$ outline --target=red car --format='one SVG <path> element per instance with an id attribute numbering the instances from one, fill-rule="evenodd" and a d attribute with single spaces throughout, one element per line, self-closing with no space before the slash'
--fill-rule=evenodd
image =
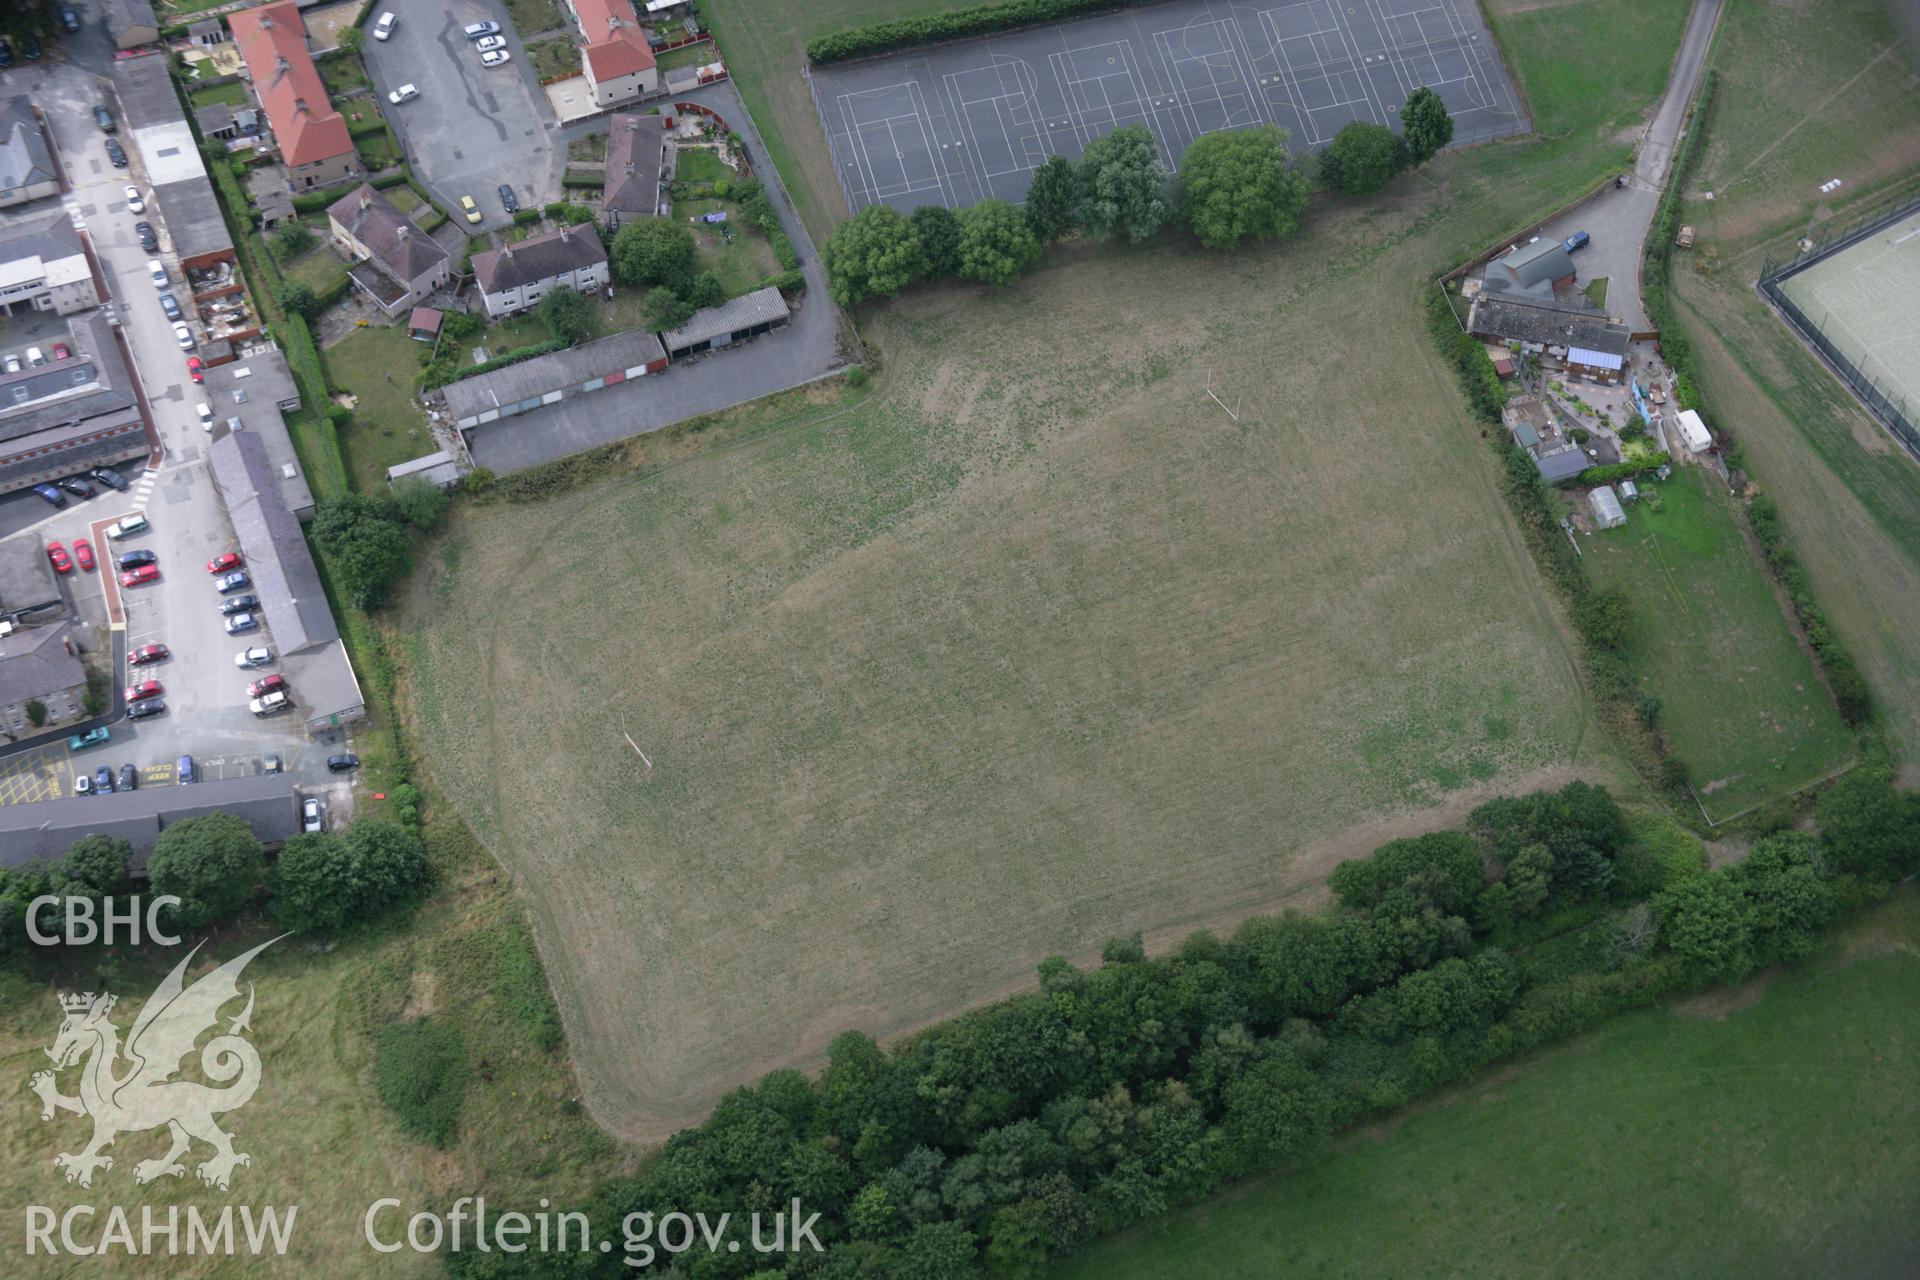
<path id="1" fill-rule="evenodd" d="M 251 683 L 248 688 L 249 696 L 257 698 L 274 691 L 284 691 L 288 685 L 284 676 L 276 673 L 264 677 Z"/>
<path id="2" fill-rule="evenodd" d="M 62 543 L 58 541 L 50 541 L 46 547 L 46 552 L 54 570 L 58 573 L 65 574 L 72 572 L 73 565 Z"/>
<path id="3" fill-rule="evenodd" d="M 75 558 L 81 570 L 92 572 L 95 568 L 95 559 L 89 542 L 86 538 L 76 539 L 73 550 Z"/>
<path id="4" fill-rule="evenodd" d="M 150 680 L 127 686 L 125 692 L 126 701 L 133 702 L 161 696 L 164 689 L 159 681 Z"/>
<path id="5" fill-rule="evenodd" d="M 159 577 L 159 568 L 155 565 L 142 565 L 122 573 L 120 577 L 120 582 L 123 587 L 130 587 L 154 581 Z"/>
<path id="6" fill-rule="evenodd" d="M 187 367 L 192 381 L 196 384 L 202 384 L 204 380 L 203 363 L 199 356 L 190 356 L 187 361 Z"/>
<path id="7" fill-rule="evenodd" d="M 142 646 L 131 651 L 128 656 L 129 665 L 135 667 L 147 665 L 165 660 L 171 655 L 166 645 L 157 643 Z"/>
<path id="8" fill-rule="evenodd" d="M 71 353 L 70 348 L 64 342 L 55 342 L 52 347 L 52 354 L 55 360 L 65 360 L 71 357 Z"/>
<path id="9" fill-rule="evenodd" d="M 221 555 L 208 562 L 207 571 L 211 574 L 222 574 L 240 567 L 243 562 L 241 556 L 233 551 Z"/>

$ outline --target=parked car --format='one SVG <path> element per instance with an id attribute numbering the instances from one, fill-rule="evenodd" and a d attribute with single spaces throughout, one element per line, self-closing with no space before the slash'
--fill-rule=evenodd
<path id="1" fill-rule="evenodd" d="M 74 795 L 78 797 L 92 795 L 93 778 L 85 774 L 79 774 L 75 776 L 74 789 Z"/>
<path id="2" fill-rule="evenodd" d="M 238 568 L 244 563 L 239 553 L 230 551 L 219 555 L 207 562 L 207 571 L 211 574 L 217 575 L 229 572 Z"/>
<path id="3" fill-rule="evenodd" d="M 511 215 L 517 212 L 519 208 L 517 198 L 510 184 L 502 184 L 499 189 L 499 194 L 503 205 L 507 213 Z"/>
<path id="4" fill-rule="evenodd" d="M 243 571 L 237 571 L 216 579 L 216 588 L 223 595 L 250 586 L 250 579 L 247 573 Z"/>
<path id="5" fill-rule="evenodd" d="M 210 405 L 201 403 L 196 406 L 197 421 L 203 431 L 211 432 L 214 422 L 214 415 Z"/>
<path id="6" fill-rule="evenodd" d="M 158 253 L 159 245 L 157 235 L 151 223 L 144 221 L 137 221 L 134 227 L 136 233 L 141 243 L 142 249 L 150 253 Z"/>
<path id="7" fill-rule="evenodd" d="M 95 569 L 95 558 L 89 541 L 83 537 L 74 542 L 74 557 L 81 570 L 90 572 Z"/>
<path id="8" fill-rule="evenodd" d="M 6 373 L 16 373 L 21 371 L 23 364 L 19 356 L 13 353 L 7 353 L 4 358 L 3 366 Z"/>
<path id="9" fill-rule="evenodd" d="M 281 756 L 277 754 L 267 754 L 263 760 L 263 774 L 278 775 L 284 771 L 284 764 Z"/>
<path id="10" fill-rule="evenodd" d="M 128 160 L 124 150 L 116 138 L 109 136 L 105 141 L 105 150 L 113 167 L 125 169 L 128 165 Z"/>
<path id="11" fill-rule="evenodd" d="M 68 741 L 68 747 L 70 751 L 76 752 L 104 744 L 110 739 L 109 729 L 103 726 L 92 729 L 83 734 L 71 735 Z"/>
<path id="12" fill-rule="evenodd" d="M 119 774 L 119 790 L 124 791 L 133 791 L 137 789 L 138 783 L 138 770 L 130 763 L 122 765 Z"/>
<path id="13" fill-rule="evenodd" d="M 195 767 L 193 758 L 189 755 L 183 755 L 178 758 L 176 769 L 176 777 L 178 782 L 182 784 L 189 784 L 196 781 Z"/>
<path id="14" fill-rule="evenodd" d="M 92 111 L 98 127 L 104 132 L 111 134 L 117 130 L 117 124 L 113 116 L 105 105 L 96 105 Z"/>
<path id="15" fill-rule="evenodd" d="M 59 487 L 69 493 L 84 498 L 89 498 L 95 495 L 95 490 L 86 480 L 75 477 L 68 477 L 56 482 Z"/>
<path id="16" fill-rule="evenodd" d="M 68 33 L 78 33 L 81 29 L 81 23 L 78 13 L 70 6 L 63 6 L 59 11 L 59 20 L 63 29 Z"/>
<path id="17" fill-rule="evenodd" d="M 148 680 L 128 685 L 125 689 L 125 701 L 130 703 L 162 695 L 164 691 L 161 682 L 154 680 Z"/>
<path id="18" fill-rule="evenodd" d="M 315 833 L 322 831 L 324 822 L 320 804 L 317 798 L 307 797 L 302 802 L 302 832 Z"/>
<path id="19" fill-rule="evenodd" d="M 71 358 L 72 353 L 70 347 L 64 342 L 56 342 L 52 344 L 52 358 L 56 361 L 63 361 Z"/>
<path id="20" fill-rule="evenodd" d="M 157 290 L 166 290 L 169 286 L 169 281 L 164 264 L 159 259 L 149 259 L 145 264 L 150 278 Z"/>
<path id="21" fill-rule="evenodd" d="M 114 776 L 111 767 L 103 765 L 97 768 L 93 777 L 93 790 L 95 794 L 113 794 L 115 790 Z"/>
<path id="22" fill-rule="evenodd" d="M 510 53 L 503 48 L 482 53 L 481 62 L 484 67 L 492 68 L 508 63 L 511 59 Z"/>
<path id="23" fill-rule="evenodd" d="M 462 195 L 459 199 L 460 208 L 467 222 L 472 223 L 479 223 L 483 217 L 471 195 Z"/>
<path id="24" fill-rule="evenodd" d="M 123 570 L 144 566 L 157 566 L 157 553 L 150 549 L 142 548 L 121 554 L 116 561 L 118 567 Z"/>
<path id="25" fill-rule="evenodd" d="M 397 18 L 395 12 L 389 11 L 381 14 L 374 24 L 373 30 L 374 38 L 379 41 L 385 41 L 390 38 L 397 24 Z"/>
<path id="26" fill-rule="evenodd" d="M 243 668 L 255 668 L 267 665 L 273 660 L 273 653 L 268 647 L 260 646 L 247 649 L 236 655 L 235 660 L 235 666 Z"/>
<path id="27" fill-rule="evenodd" d="M 66 497 L 58 488 L 45 484 L 38 484 L 33 487 L 33 492 L 55 507 L 63 507 L 66 503 Z"/>
<path id="28" fill-rule="evenodd" d="M 284 692 L 273 692 L 260 697 L 249 699 L 249 709 L 255 716 L 266 716 L 285 710 L 290 706 L 290 701 Z"/>
<path id="29" fill-rule="evenodd" d="M 359 767 L 360 759 L 356 754 L 348 752 L 331 755 L 327 761 L 327 766 L 330 771 L 336 773 L 349 771 Z"/>
<path id="30" fill-rule="evenodd" d="M 46 543 L 46 553 L 50 562 L 56 573 L 65 574 L 72 572 L 72 563 L 61 541 L 56 540 Z"/>
<path id="31" fill-rule="evenodd" d="M 171 322 L 179 323 L 183 320 L 184 314 L 175 297 L 171 291 L 164 291 L 159 294 L 160 304 L 167 319 Z"/>
<path id="32" fill-rule="evenodd" d="M 219 608 L 222 615 L 230 617 L 239 614 L 249 613 L 259 607 L 259 598 L 251 593 L 228 598 L 219 602 Z"/>
<path id="33" fill-rule="evenodd" d="M 471 40 L 476 40 L 488 36 L 494 36 L 500 34 L 501 28 L 498 22 L 492 21 L 481 21 L 467 25 L 464 29 L 464 35 Z"/>
<path id="34" fill-rule="evenodd" d="M 174 323 L 173 332 L 179 347 L 183 350 L 189 350 L 194 347 L 195 341 L 188 325 L 184 323 Z"/>
<path id="35" fill-rule="evenodd" d="M 149 665 L 166 660 L 171 654 L 166 644 L 152 643 L 135 648 L 128 654 L 128 664 L 134 667 Z"/>
<path id="36" fill-rule="evenodd" d="M 38 346 L 30 346 L 26 352 L 27 363 L 33 367 L 42 367 L 48 362 L 46 356 Z"/>
<path id="37" fill-rule="evenodd" d="M 92 478 L 99 481 L 120 492 L 125 492 L 129 486 L 127 481 L 116 471 L 109 468 L 102 467 L 91 470 L 89 474 Z"/>
<path id="38" fill-rule="evenodd" d="M 287 687 L 287 682 L 283 674 L 275 673 L 263 677 L 251 683 L 248 687 L 249 697 L 260 697 L 275 691 L 285 691 Z"/>
<path id="39" fill-rule="evenodd" d="M 163 699 L 155 698 L 128 705 L 127 714 L 129 719 L 143 719 L 161 715 L 166 712 L 167 708 Z"/>
<path id="40" fill-rule="evenodd" d="M 126 208 L 128 212 L 136 214 L 144 212 L 146 205 L 144 198 L 137 187 L 129 185 L 125 187 Z"/>
<path id="41" fill-rule="evenodd" d="M 200 357 L 196 355 L 188 358 L 187 367 L 190 378 L 196 384 L 202 384 L 204 380 L 204 364 Z"/>
<path id="42" fill-rule="evenodd" d="M 145 565 L 122 573 L 119 580 L 122 587 L 132 587 L 156 581 L 159 576 L 159 571 L 156 565 Z"/>
<path id="43" fill-rule="evenodd" d="M 228 634 L 233 635 L 247 633 L 257 630 L 259 626 L 257 619 L 251 614 L 241 614 L 227 618 L 225 628 Z"/>
<path id="44" fill-rule="evenodd" d="M 134 513 L 108 526 L 108 535 L 111 539 L 118 540 L 146 531 L 150 526 L 143 513 Z"/>
<path id="45" fill-rule="evenodd" d="M 416 99 L 420 96 L 419 89 L 413 84 L 409 83 L 399 86 L 388 94 L 391 105 L 400 105 Z"/>
<path id="46" fill-rule="evenodd" d="M 1577 231 L 1564 241 L 1563 247 L 1569 254 L 1588 245 L 1591 238 L 1587 231 Z"/>
<path id="47" fill-rule="evenodd" d="M 506 47 L 506 42 L 503 35 L 489 35 L 481 37 L 475 41 L 475 48 L 482 52 L 486 52 Z"/>

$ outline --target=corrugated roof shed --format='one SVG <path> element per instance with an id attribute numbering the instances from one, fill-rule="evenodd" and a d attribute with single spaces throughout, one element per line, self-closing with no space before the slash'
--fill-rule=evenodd
<path id="1" fill-rule="evenodd" d="M 639 369 L 665 358 L 665 351 L 654 335 L 643 330 L 632 330 L 449 383 L 443 390 L 448 408 L 457 421 L 488 411 L 572 387 L 618 372 Z"/>
<path id="2" fill-rule="evenodd" d="M 1531 285 L 1558 280 L 1575 274 L 1575 268 L 1570 255 L 1562 242 L 1542 239 L 1530 244 L 1519 246 L 1501 261 L 1512 270 L 1523 285 Z"/>
<path id="3" fill-rule="evenodd" d="M 300 524 L 281 495 L 265 444 L 256 432 L 240 431 L 215 440 L 208 453 L 215 483 L 226 505 L 274 641 L 283 653 L 291 654 L 318 647 L 338 639 L 338 633 Z"/>
<path id="4" fill-rule="evenodd" d="M 662 334 L 663 343 L 670 352 L 766 323 L 785 318 L 791 313 L 777 288 L 767 287 L 729 300 L 719 306 L 701 309 L 685 325 Z"/>
<path id="5" fill-rule="evenodd" d="M 1622 353 L 1605 352 L 1575 346 L 1569 348 L 1566 359 L 1570 363 L 1575 363 L 1618 371 L 1623 367 L 1624 357 Z"/>

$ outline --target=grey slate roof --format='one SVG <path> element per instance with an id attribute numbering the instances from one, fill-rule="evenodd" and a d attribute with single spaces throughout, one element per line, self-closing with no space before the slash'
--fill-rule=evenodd
<path id="1" fill-rule="evenodd" d="M 1535 459 L 1537 468 L 1544 479 L 1553 482 L 1571 478 L 1583 472 L 1592 462 L 1578 445 L 1569 444 L 1544 453 L 1536 453 Z"/>
<path id="2" fill-rule="evenodd" d="M 669 352 L 788 316 L 790 312 L 778 289 L 767 287 L 729 300 L 721 305 L 696 311 L 687 324 L 662 334 L 662 340 Z"/>
<path id="3" fill-rule="evenodd" d="M 53 180 L 57 177 L 46 139 L 27 96 L 18 96 L 7 100 L 0 114 L 0 189 L 23 188 Z"/>
<path id="4" fill-rule="evenodd" d="M 623 113 L 612 116 L 606 152 L 602 207 L 606 211 L 650 215 L 657 214 L 660 200 L 659 190 L 665 135 L 665 118 L 658 114 Z"/>
<path id="5" fill-rule="evenodd" d="M 153 6 L 148 0 L 100 0 L 100 8 L 108 30 L 117 40 L 130 30 L 141 27 L 153 27 L 157 30 L 159 26 Z"/>
<path id="6" fill-rule="evenodd" d="M 61 596 L 41 538 L 31 533 L 23 533 L 0 540 L 0 616 L 33 610 L 61 602 Z"/>
<path id="7" fill-rule="evenodd" d="M 524 361 L 448 384 L 443 390 L 448 408 L 457 421 L 493 409 L 582 384 L 617 371 L 640 368 L 664 358 L 665 352 L 654 335 L 643 330 L 632 330 Z"/>
<path id="8" fill-rule="evenodd" d="M 125 364 L 103 311 L 94 309 L 68 317 L 73 357 L 0 377 L 0 442 L 16 441 L 33 434 L 86 425 L 88 430 L 140 418 Z M 30 398 L 13 409 L 13 387 L 28 386 Z"/>
<path id="9" fill-rule="evenodd" d="M 338 633 L 300 523 L 282 497 L 265 444 L 256 431 L 240 431 L 215 440 L 208 451 L 214 481 L 226 505 L 274 643 L 284 655 L 319 647 L 338 639 Z"/>
<path id="10" fill-rule="evenodd" d="M 229 812 L 242 819 L 265 845 L 276 846 L 299 829 L 293 779 L 287 775 L 259 774 L 191 784 L 148 788 L 100 796 L 75 797 L 0 806 L 0 865 L 17 866 L 38 858 L 56 858 L 83 836 L 96 833 L 125 839 L 134 846 L 134 869 L 141 872 L 161 831 L 179 822 L 215 812 Z"/>
<path id="11" fill-rule="evenodd" d="M 603 262 L 608 256 L 591 223 L 530 237 L 516 244 L 474 255 L 470 264 L 476 280 L 485 293 L 498 293 Z"/>
<path id="12" fill-rule="evenodd" d="M 62 638 L 70 630 L 65 626 L 43 626 L 22 629 L 0 639 L 0 706 L 20 703 L 86 683 L 86 672 L 80 661 L 68 652 Z"/>
<path id="13" fill-rule="evenodd" d="M 244 429 L 259 436 L 266 447 L 268 462 L 285 505 L 300 519 L 310 518 L 316 503 L 299 463 L 281 407 L 289 402 L 297 408 L 300 398 L 297 386 L 281 352 L 268 348 L 206 370 L 206 383 L 202 389 L 216 418 L 215 437 L 228 433 L 227 420 L 238 418 Z M 246 400 L 235 398 L 244 393 Z"/>
<path id="14" fill-rule="evenodd" d="M 328 207 L 328 215 L 368 249 L 378 263 L 399 280 L 408 285 L 432 268 L 446 263 L 450 257 L 447 251 L 414 224 L 381 193 L 365 182 Z"/>
<path id="15" fill-rule="evenodd" d="M 224 252 L 231 253 L 234 246 L 215 194 L 210 176 L 203 175 L 167 183 L 153 188 L 162 216 L 172 237 L 176 258 L 187 259 Z"/>
<path id="16" fill-rule="evenodd" d="M 85 254 L 80 237 L 69 215 L 63 211 L 0 225 L 0 260 L 9 262 L 36 255 L 44 261 L 50 262 Z"/>
<path id="17" fill-rule="evenodd" d="M 1478 337 L 1540 342 L 1560 346 L 1577 346 L 1610 354 L 1624 354 L 1629 346 L 1630 331 L 1623 325 L 1610 323 L 1604 313 L 1545 306 L 1509 297 L 1483 295 L 1475 299 L 1469 316 L 1469 332 Z"/>
<path id="18" fill-rule="evenodd" d="M 122 105 L 126 126 L 131 130 L 184 120 L 185 116 L 167 70 L 167 57 L 159 53 L 114 60 L 109 69 Z"/>

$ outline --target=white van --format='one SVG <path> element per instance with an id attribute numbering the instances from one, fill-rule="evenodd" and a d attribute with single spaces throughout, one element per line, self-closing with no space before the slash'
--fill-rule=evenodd
<path id="1" fill-rule="evenodd" d="M 47 362 L 47 358 L 38 346 L 28 347 L 26 354 L 26 358 L 29 365 L 35 367 L 44 366 Z"/>
<path id="2" fill-rule="evenodd" d="M 376 40 L 385 41 L 389 39 L 395 27 L 397 20 L 395 12 L 388 11 L 380 16 L 374 26 L 374 36 Z"/>

